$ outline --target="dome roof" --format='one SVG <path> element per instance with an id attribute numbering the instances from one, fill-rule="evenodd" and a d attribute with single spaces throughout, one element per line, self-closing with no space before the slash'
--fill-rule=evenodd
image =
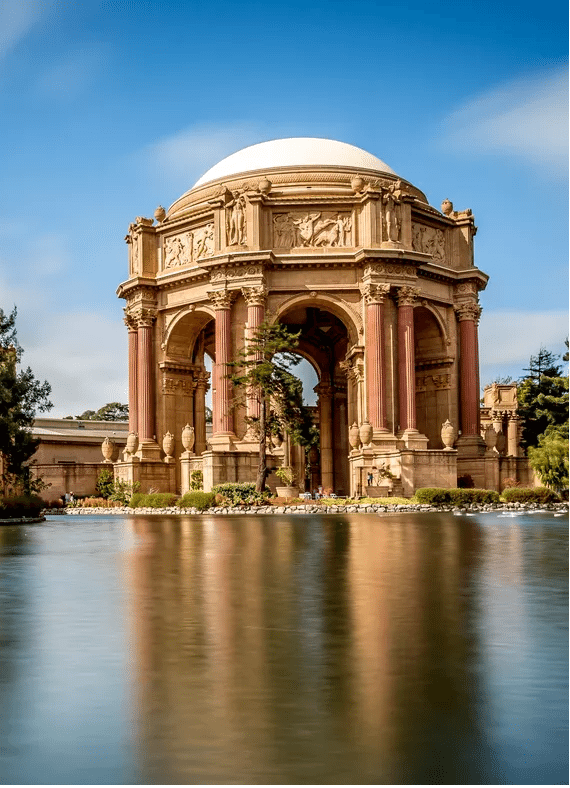
<path id="1" fill-rule="evenodd" d="M 381 160 L 362 149 L 346 143 L 328 139 L 302 137 L 280 139 L 259 143 L 240 150 L 223 159 L 211 168 L 194 183 L 194 189 L 212 181 L 247 172 L 285 167 L 338 166 L 347 168 L 362 169 L 395 175 L 394 171 Z"/>

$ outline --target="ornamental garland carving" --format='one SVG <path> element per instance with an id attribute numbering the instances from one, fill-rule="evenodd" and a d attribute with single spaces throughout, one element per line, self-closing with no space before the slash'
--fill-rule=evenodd
<path id="1" fill-rule="evenodd" d="M 415 266 L 396 263 L 374 263 L 366 266 L 363 273 L 365 278 L 376 275 L 392 275 L 409 278 L 417 278 Z"/>
<path id="2" fill-rule="evenodd" d="M 327 211 L 309 212 L 296 212 L 274 214 L 273 219 L 273 248 L 315 247 L 349 247 L 353 245 L 352 238 L 352 218 L 349 212 L 344 213 Z"/>
<path id="3" fill-rule="evenodd" d="M 162 380 L 162 394 L 173 394 L 178 392 L 189 397 L 191 395 L 196 387 L 196 381 L 188 378 L 178 377 L 168 377 L 164 376 Z"/>
<path id="4" fill-rule="evenodd" d="M 214 226 L 212 222 L 206 225 L 178 236 L 166 237 L 164 243 L 164 269 L 194 264 L 201 258 L 211 257 L 214 253 Z"/>
<path id="5" fill-rule="evenodd" d="M 436 263 L 443 264 L 445 256 L 445 238 L 444 231 L 433 227 L 416 223 L 412 223 L 412 247 L 415 251 L 431 255 Z"/>
<path id="6" fill-rule="evenodd" d="M 222 282 L 229 280 L 242 279 L 248 277 L 258 277 L 263 275 L 263 268 L 260 264 L 253 266 L 249 266 L 246 268 L 224 268 L 213 271 L 210 275 L 210 282 Z"/>
<path id="7" fill-rule="evenodd" d="M 426 375 L 416 376 L 416 392 L 421 392 L 431 390 L 445 390 L 451 388 L 451 376 L 448 374 L 442 374 L 434 375 L 428 374 Z"/>
<path id="8" fill-rule="evenodd" d="M 454 307 L 457 317 L 460 322 L 468 320 L 478 323 L 482 310 L 482 308 L 476 303 L 471 301 L 462 304 L 458 304 Z"/>

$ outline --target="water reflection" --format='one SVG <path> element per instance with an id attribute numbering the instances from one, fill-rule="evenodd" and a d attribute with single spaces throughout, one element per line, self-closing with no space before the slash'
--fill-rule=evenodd
<path id="1" fill-rule="evenodd" d="M 567 523 L 541 514 L 508 521 L 492 516 L 411 515 L 374 516 L 177 518 L 139 517 L 117 520 L 70 518 L 43 528 L 0 530 L 1 631 L 0 768 L 7 782 L 44 782 L 47 770 L 52 782 L 187 783 L 483 783 L 567 782 Z M 76 745 L 90 734 L 99 765 Z M 76 731 L 52 720 L 71 717 Z"/>

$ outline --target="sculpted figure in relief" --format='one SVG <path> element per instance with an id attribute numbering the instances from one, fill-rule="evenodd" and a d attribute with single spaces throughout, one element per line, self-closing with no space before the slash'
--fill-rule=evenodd
<path id="1" fill-rule="evenodd" d="M 204 257 L 212 256 L 214 252 L 214 227 L 212 222 L 202 227 L 197 229 L 193 234 L 192 261 Z"/>
<path id="2" fill-rule="evenodd" d="M 227 206 L 228 211 L 227 218 L 227 241 L 228 245 L 245 245 L 246 241 L 246 203 L 244 195 L 236 191 L 232 193 L 233 199 Z"/>
<path id="3" fill-rule="evenodd" d="M 351 215 L 332 212 L 276 214 L 273 219 L 274 233 L 274 246 L 278 248 L 305 247 L 338 247 L 350 245 L 352 224 Z"/>
<path id="4" fill-rule="evenodd" d="M 192 264 L 200 258 L 211 256 L 214 252 L 213 243 L 213 222 L 190 232 L 186 233 L 181 236 L 174 236 L 166 238 L 164 242 L 164 269 L 169 268 Z"/>
<path id="5" fill-rule="evenodd" d="M 400 203 L 395 198 L 391 191 L 387 190 L 383 194 L 382 201 L 385 207 L 384 213 L 385 225 L 385 239 L 397 243 L 400 239 L 401 230 L 400 207 Z"/>
<path id="6" fill-rule="evenodd" d="M 412 244 L 413 250 L 432 255 L 435 262 L 444 263 L 445 238 L 443 230 L 438 229 L 431 227 L 414 223 L 412 226 Z"/>

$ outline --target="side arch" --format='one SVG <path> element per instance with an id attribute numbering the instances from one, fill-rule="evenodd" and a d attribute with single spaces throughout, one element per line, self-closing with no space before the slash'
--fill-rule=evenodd
<path id="1" fill-rule="evenodd" d="M 340 320 L 344 325 L 348 333 L 350 345 L 355 345 L 359 343 L 359 337 L 362 332 L 362 317 L 345 301 L 326 294 L 319 293 L 315 295 L 308 293 L 301 293 L 287 298 L 280 303 L 275 313 L 271 315 L 274 320 L 278 320 L 287 312 L 297 306 L 314 307 L 328 311 Z"/>

